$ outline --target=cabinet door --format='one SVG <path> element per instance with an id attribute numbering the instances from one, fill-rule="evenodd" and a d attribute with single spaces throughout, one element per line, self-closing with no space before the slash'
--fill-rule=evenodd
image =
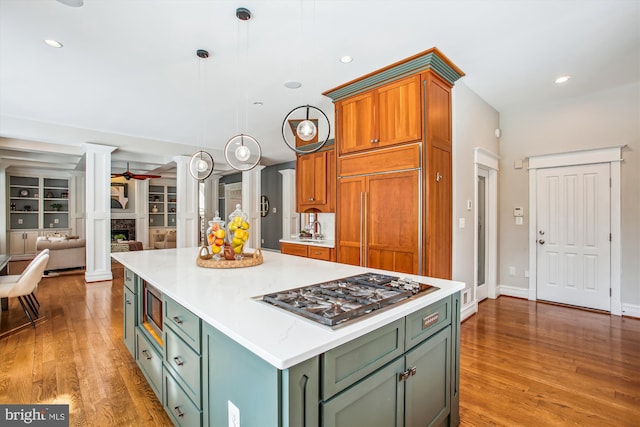
<path id="1" fill-rule="evenodd" d="M 405 381 L 405 426 L 415 426 L 440 425 L 448 417 L 451 407 L 451 397 L 450 393 L 451 379 L 451 327 L 447 326 L 446 328 L 406 354 L 406 369 L 415 368 L 415 373 Z"/>
<path id="2" fill-rule="evenodd" d="M 310 207 L 318 207 L 322 208 L 327 202 L 327 152 L 321 152 L 300 156 L 297 161 L 297 165 L 298 195 L 298 211 L 303 212 Z"/>
<path id="3" fill-rule="evenodd" d="M 136 324 L 135 317 L 135 294 L 125 286 L 124 289 L 124 310 L 123 308 L 124 316 L 123 328 L 124 342 L 126 347 L 135 359 L 136 352 L 135 343 L 135 328 Z"/>
<path id="4" fill-rule="evenodd" d="M 25 254 L 31 254 L 35 255 L 36 253 L 36 243 L 38 236 L 38 232 L 36 231 L 33 231 L 29 232 L 25 232 L 26 237 L 25 240 L 25 244 L 24 248 Z"/>
<path id="5" fill-rule="evenodd" d="M 336 220 L 337 232 L 337 256 L 338 262 L 353 265 L 361 265 L 362 260 L 361 253 L 362 243 L 363 219 L 365 181 L 365 177 L 352 177 L 348 178 L 341 178 L 338 183 L 338 201 L 337 205 L 339 210 Z"/>
<path id="6" fill-rule="evenodd" d="M 385 85 L 378 89 L 377 109 L 378 137 L 377 147 L 381 147 L 396 144 L 420 140 L 422 134 L 421 129 L 422 121 L 420 77 L 416 75 Z"/>
<path id="7" fill-rule="evenodd" d="M 339 155 L 365 150 L 375 147 L 375 140 L 377 135 L 375 117 L 376 91 L 369 91 L 340 102 L 337 107 L 337 115 L 339 122 L 338 145 Z"/>
<path id="8" fill-rule="evenodd" d="M 10 232 L 10 255 L 23 255 L 25 252 L 25 232 Z"/>
<path id="9" fill-rule="evenodd" d="M 399 272 L 417 274 L 419 261 L 419 172 L 416 170 L 404 172 L 367 176 L 366 213 L 366 251 L 367 267 L 384 269 Z"/>
<path id="10" fill-rule="evenodd" d="M 357 426 L 378 427 L 403 426 L 403 383 L 398 381 L 398 373 L 402 372 L 404 368 L 403 358 L 401 357 L 352 387 L 337 395 L 329 401 L 321 403 L 321 415 L 324 427 L 352 427 Z M 409 426 L 415 426 L 419 424 L 405 424 Z"/>
<path id="11" fill-rule="evenodd" d="M 451 152 L 433 147 L 429 161 L 429 166 L 426 186 L 428 195 L 427 208 L 427 230 L 428 236 L 427 245 L 426 270 L 424 274 L 433 277 L 451 279 L 452 262 L 451 258 L 452 248 L 452 179 Z"/>

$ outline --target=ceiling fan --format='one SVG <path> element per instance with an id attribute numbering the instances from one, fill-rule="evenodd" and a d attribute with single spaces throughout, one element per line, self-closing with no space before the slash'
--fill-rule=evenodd
<path id="1" fill-rule="evenodd" d="M 111 174 L 111 178 L 118 177 L 124 177 L 127 181 L 131 179 L 144 180 L 151 178 L 161 178 L 161 176 L 159 175 L 141 174 L 135 174 L 129 170 L 129 162 L 127 162 L 127 169 L 125 172 L 118 174 Z"/>

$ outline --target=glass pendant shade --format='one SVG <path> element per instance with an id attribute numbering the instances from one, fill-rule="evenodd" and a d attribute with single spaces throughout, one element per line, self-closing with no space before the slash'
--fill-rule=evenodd
<path id="1" fill-rule="evenodd" d="M 302 120 L 298 125 L 296 129 L 297 136 L 304 141 L 311 141 L 316 137 L 317 133 L 317 128 L 315 124 L 310 120 Z"/>
<path id="2" fill-rule="evenodd" d="M 250 149 L 243 145 L 239 145 L 235 150 L 235 156 L 238 160 L 242 162 L 246 162 L 249 158 L 251 153 L 250 154 Z"/>

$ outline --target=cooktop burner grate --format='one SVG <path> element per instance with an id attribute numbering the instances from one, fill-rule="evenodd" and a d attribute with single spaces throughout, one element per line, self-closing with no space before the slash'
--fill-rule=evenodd
<path id="1" fill-rule="evenodd" d="M 340 279 L 274 293 L 262 296 L 263 301 L 329 326 L 336 326 L 345 322 L 356 319 L 373 311 L 405 300 L 416 294 L 436 290 L 433 286 L 419 283 L 406 279 L 374 273 L 367 273 Z"/>

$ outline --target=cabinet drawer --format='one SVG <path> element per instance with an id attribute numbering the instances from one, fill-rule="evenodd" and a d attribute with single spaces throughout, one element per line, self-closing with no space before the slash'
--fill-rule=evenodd
<path id="1" fill-rule="evenodd" d="M 164 335 L 165 355 L 165 362 L 177 375 L 175 377 L 181 380 L 181 384 L 191 399 L 199 406 L 201 399 L 201 365 L 200 361 L 201 357 L 174 332 L 168 327 Z"/>
<path id="2" fill-rule="evenodd" d="M 165 311 L 164 316 L 164 323 L 174 330 L 178 335 L 198 353 L 200 353 L 200 343 L 201 327 L 200 320 L 198 317 L 182 306 L 169 298 L 165 297 L 164 300 L 164 307 Z"/>
<path id="3" fill-rule="evenodd" d="M 360 154 L 346 156 L 338 159 L 338 176 L 350 176 L 373 173 L 378 173 L 402 170 L 415 169 L 420 167 L 420 148 L 418 144 L 413 144 L 396 148 L 382 149 Z"/>
<path id="4" fill-rule="evenodd" d="M 136 359 L 140 368 L 147 379 L 158 399 L 162 401 L 162 356 L 140 331 L 136 329 L 136 346 L 137 350 Z"/>
<path id="5" fill-rule="evenodd" d="M 292 243 L 280 242 L 281 253 L 286 254 L 304 257 L 308 257 L 308 246 L 306 245 Z"/>
<path id="6" fill-rule="evenodd" d="M 429 337 L 446 325 L 451 324 L 451 313 L 452 307 L 451 302 L 451 298 L 449 297 L 422 309 L 406 317 L 405 347 L 407 350 Z"/>
<path id="7" fill-rule="evenodd" d="M 403 426 L 403 383 L 398 382 L 398 374 L 404 370 L 404 361 L 402 357 L 386 366 L 353 387 L 341 393 L 330 400 L 320 404 L 321 416 L 323 427 L 385 426 Z"/>
<path id="8" fill-rule="evenodd" d="M 136 293 L 135 280 L 135 275 L 132 271 L 125 267 L 124 272 L 124 283 L 125 285 L 131 292 Z"/>
<path id="9" fill-rule="evenodd" d="M 198 426 L 202 425 L 202 413 L 191 400 L 173 377 L 170 372 L 166 370 L 164 374 L 164 379 L 165 401 L 164 400 L 165 409 L 176 425 L 188 427 Z"/>
<path id="10" fill-rule="evenodd" d="M 340 346 L 325 353 L 322 360 L 323 383 L 322 392 L 322 399 L 325 400 L 363 378 L 390 361 L 404 353 L 404 319 L 400 319 L 394 322 L 354 340 Z"/>
<path id="11" fill-rule="evenodd" d="M 326 247 L 320 247 L 308 246 L 308 257 L 311 258 L 321 260 L 331 261 L 331 249 Z"/>

